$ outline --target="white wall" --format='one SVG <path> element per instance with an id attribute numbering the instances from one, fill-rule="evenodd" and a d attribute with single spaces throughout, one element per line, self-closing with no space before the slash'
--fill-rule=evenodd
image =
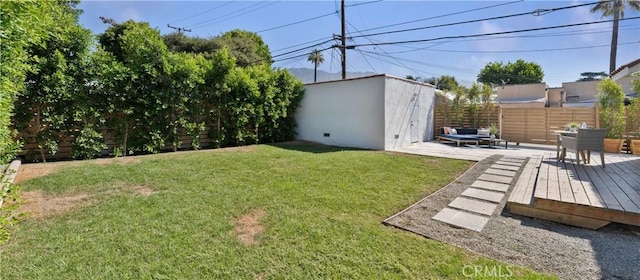
<path id="1" fill-rule="evenodd" d="M 419 101 L 417 123 L 415 124 L 418 128 L 419 142 L 433 140 L 434 120 L 435 91 L 433 87 L 423 84 L 387 76 L 385 86 L 386 93 L 385 98 L 385 149 L 399 148 L 411 144 L 410 120 L 415 100 Z"/>
<path id="2" fill-rule="evenodd" d="M 384 149 L 384 90 L 385 76 L 375 76 L 367 78 L 311 84 L 305 85 L 305 93 L 301 105 L 296 114 L 298 139 L 317 142 L 328 145 L 374 149 Z M 325 137 L 323 133 L 329 133 L 330 137 Z"/>

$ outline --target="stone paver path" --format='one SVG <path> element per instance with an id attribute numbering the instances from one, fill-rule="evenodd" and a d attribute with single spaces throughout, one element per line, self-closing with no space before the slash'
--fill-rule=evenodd
<path id="1" fill-rule="evenodd" d="M 480 232 L 489 220 L 497 207 L 506 195 L 510 185 L 518 171 L 526 162 L 527 158 L 513 157 L 503 157 L 489 168 L 474 182 L 446 207 L 431 218 L 454 226 L 468 229 Z"/>

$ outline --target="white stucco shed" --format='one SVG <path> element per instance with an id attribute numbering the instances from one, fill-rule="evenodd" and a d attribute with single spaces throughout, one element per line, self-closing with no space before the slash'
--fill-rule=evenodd
<path id="1" fill-rule="evenodd" d="M 415 142 L 422 142 L 432 140 L 433 136 L 435 93 L 432 85 L 417 82 L 387 75 L 374 76 L 309 84 L 305 85 L 305 93 L 301 105 L 296 114 L 298 139 L 311 141 L 330 145 L 380 150 L 399 148 Z"/>

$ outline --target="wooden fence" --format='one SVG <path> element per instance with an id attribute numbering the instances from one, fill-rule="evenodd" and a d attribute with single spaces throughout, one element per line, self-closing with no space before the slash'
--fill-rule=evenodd
<path id="1" fill-rule="evenodd" d="M 600 128 L 599 111 L 597 106 L 590 108 L 572 108 L 558 107 L 536 108 L 500 108 L 500 137 L 508 140 L 514 142 L 545 144 L 555 144 L 557 138 L 553 131 L 556 130 L 564 130 L 567 123 L 574 122 L 579 123 L 586 122 L 588 127 Z"/>
<path id="2" fill-rule="evenodd" d="M 22 152 L 19 154 L 27 161 L 41 161 L 40 150 L 36 141 L 35 136 L 29 135 L 25 133 L 19 133 L 17 139 L 23 143 Z M 62 138 L 59 144 L 59 149 L 54 156 L 46 152 L 45 156 L 47 160 L 52 159 L 67 159 L 71 158 L 72 138 L 73 136 Z M 114 149 L 117 145 L 115 139 L 105 128 L 101 131 L 103 134 L 105 143 L 107 144 L 107 149 L 103 150 L 102 155 L 105 156 L 112 154 Z M 208 134 L 211 129 L 218 129 L 215 127 L 207 127 L 206 131 L 200 132 L 199 139 L 200 148 L 211 148 L 212 144 Z M 191 144 L 192 139 L 191 136 L 185 135 L 181 135 L 180 140 L 182 142 L 179 148 L 181 150 L 193 148 Z M 167 143 L 162 151 L 170 151 L 174 149 L 171 143 Z"/>
<path id="3" fill-rule="evenodd" d="M 468 107 L 463 107 L 459 118 L 453 117 L 453 113 L 451 112 L 451 108 L 446 109 L 441 106 L 436 108 L 434 116 L 434 136 L 440 136 L 440 128 L 445 126 L 458 127 L 487 127 L 491 124 L 499 125 L 499 108 L 496 106 L 492 107 L 490 111 L 486 112 L 480 107 L 474 110 Z"/>

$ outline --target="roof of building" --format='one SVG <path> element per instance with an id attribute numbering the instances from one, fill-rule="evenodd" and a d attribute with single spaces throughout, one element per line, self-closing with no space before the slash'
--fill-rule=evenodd
<path id="1" fill-rule="evenodd" d="M 350 78 L 337 80 L 325 81 L 318 82 L 305 84 L 305 86 L 309 85 L 313 85 L 331 83 L 332 83 L 357 80 L 366 79 L 372 78 L 383 77 L 399 80 L 406 82 L 420 85 L 435 88 L 435 86 L 428 83 L 419 82 L 417 81 L 399 77 L 387 74 L 378 74 L 376 75 L 366 76 L 362 77 Z"/>
<path id="2" fill-rule="evenodd" d="M 632 61 L 619 67 L 612 72 L 610 73 L 609 77 L 612 77 L 617 74 L 623 71 L 624 69 L 633 67 L 634 66 L 638 64 L 640 64 L 640 58 L 637 59 Z"/>
<path id="3" fill-rule="evenodd" d="M 528 97 L 526 98 L 496 98 L 496 102 L 506 104 L 510 104 L 529 103 L 541 103 L 539 102 L 545 103 L 546 101 L 545 97 Z"/>

